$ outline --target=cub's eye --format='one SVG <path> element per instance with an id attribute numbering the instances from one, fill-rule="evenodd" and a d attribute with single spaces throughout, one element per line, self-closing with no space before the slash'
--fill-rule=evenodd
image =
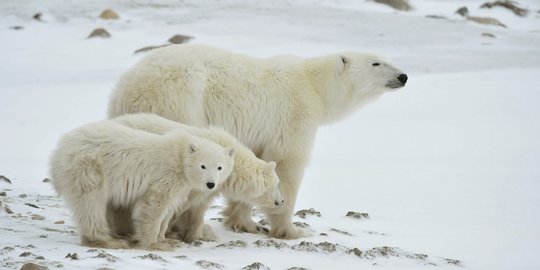
<path id="1" fill-rule="evenodd" d="M 206 169 L 205 165 L 201 165 L 202 170 L 203 169 Z"/>
<path id="2" fill-rule="evenodd" d="M 221 170 L 222 170 L 222 167 L 221 166 L 216 169 Z"/>
<path id="3" fill-rule="evenodd" d="M 379 63 L 373 63 L 372 66 L 379 66 L 381 64 Z"/>

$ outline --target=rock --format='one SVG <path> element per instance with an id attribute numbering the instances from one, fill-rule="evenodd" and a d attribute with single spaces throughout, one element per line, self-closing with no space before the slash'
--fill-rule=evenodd
<path id="1" fill-rule="evenodd" d="M 103 10 L 99 17 L 99 18 L 107 20 L 114 20 L 119 19 L 119 15 L 114 11 L 110 9 L 105 9 L 107 10 Z"/>
<path id="2" fill-rule="evenodd" d="M 467 17 L 469 13 L 468 8 L 466 7 L 462 7 L 458 9 L 455 13 L 456 13 L 464 17 Z"/>
<path id="3" fill-rule="evenodd" d="M 118 259 L 119 258 L 115 256 L 108 253 L 104 251 L 99 251 L 99 254 L 91 258 L 103 258 L 107 260 L 109 262 L 116 262 Z M 89 250 L 88 252 L 90 252 Z"/>
<path id="4" fill-rule="evenodd" d="M 168 39 L 168 41 L 173 44 L 181 44 L 189 42 L 189 41 L 194 38 L 190 36 L 181 35 L 177 34 Z"/>
<path id="5" fill-rule="evenodd" d="M 328 236 L 328 234 L 326 233 L 320 233 L 320 236 Z"/>
<path id="6" fill-rule="evenodd" d="M 39 265 L 32 263 L 26 263 L 19 269 L 22 270 L 47 270 L 48 268 L 44 266 Z"/>
<path id="7" fill-rule="evenodd" d="M 189 258 L 185 255 L 178 255 L 180 256 L 174 256 L 173 258 L 181 259 L 185 259 Z"/>
<path id="8" fill-rule="evenodd" d="M 302 267 L 289 267 L 291 268 L 287 268 L 287 270 L 310 270 L 310 269 Z"/>
<path id="9" fill-rule="evenodd" d="M 37 214 L 32 214 L 31 217 L 32 220 L 45 220 L 45 217 L 42 216 Z"/>
<path id="10" fill-rule="evenodd" d="M 253 243 L 258 247 L 271 247 L 279 249 L 283 248 L 287 248 L 290 246 L 285 243 L 285 242 L 273 240 L 274 239 L 270 239 L 266 240 L 258 240 Z"/>
<path id="11" fill-rule="evenodd" d="M 307 209 L 301 210 L 295 213 L 295 215 L 300 217 L 301 218 L 305 219 L 307 215 L 314 215 L 318 217 L 321 217 L 321 213 L 320 212 L 315 210 L 314 208 L 309 208 L 311 209 Z"/>
<path id="12" fill-rule="evenodd" d="M 42 256 L 38 256 L 34 258 L 37 260 L 42 260 L 46 259 Z"/>
<path id="13" fill-rule="evenodd" d="M 521 8 L 517 6 L 516 2 L 507 0 L 498 0 L 500 1 L 491 2 L 487 2 L 480 6 L 480 8 L 492 8 L 498 6 L 509 9 L 510 10 L 516 15 L 522 17 L 526 16 L 528 13 L 530 11 L 524 8 Z"/>
<path id="14" fill-rule="evenodd" d="M 298 244 L 291 247 L 293 250 L 311 252 L 322 252 L 331 253 L 336 251 L 336 245 L 328 242 L 322 242 L 318 244 L 311 242 L 306 241 L 302 241 L 302 242 Z"/>
<path id="15" fill-rule="evenodd" d="M 8 195 L 7 194 L 5 191 L 1 191 L 3 192 L 0 192 L 0 196 L 4 197 Z"/>
<path id="16" fill-rule="evenodd" d="M 358 212 L 350 211 L 345 215 L 348 217 L 359 219 L 368 219 L 370 218 L 368 213 L 362 213 Z"/>
<path id="17" fill-rule="evenodd" d="M 164 44 L 166 45 L 149 46 L 144 47 L 136 50 L 135 52 L 134 50 L 134 54 L 141 53 L 141 52 L 145 52 L 156 49 L 172 45 L 170 44 Z"/>
<path id="18" fill-rule="evenodd" d="M 45 183 L 51 182 L 52 181 L 48 178 L 45 178 L 41 181 Z"/>
<path id="19" fill-rule="evenodd" d="M 92 38 L 96 37 L 105 38 L 110 38 L 111 36 L 109 32 L 106 29 L 102 28 L 96 28 L 91 32 L 87 38 Z"/>
<path id="20" fill-rule="evenodd" d="M 208 269 L 223 269 L 224 267 L 223 265 L 209 261 L 205 260 L 200 260 L 196 262 L 196 266 L 197 265 L 203 268 Z"/>
<path id="21" fill-rule="evenodd" d="M 26 194 L 19 194 L 20 195 L 17 197 L 21 198 L 25 198 L 29 196 Z"/>
<path id="22" fill-rule="evenodd" d="M 66 222 L 62 220 L 57 220 L 59 221 L 55 221 L 54 224 L 63 224 Z"/>
<path id="23" fill-rule="evenodd" d="M 452 259 L 444 258 L 444 261 L 448 264 L 450 264 L 458 266 L 463 266 L 461 262 L 461 261 L 454 259 Z"/>
<path id="24" fill-rule="evenodd" d="M 399 257 L 399 250 L 400 249 L 392 247 L 385 246 L 381 247 L 375 247 L 369 250 L 364 251 L 363 256 L 365 258 L 370 259 L 374 259 L 378 257 L 387 257 L 385 258 L 392 257 Z"/>
<path id="25" fill-rule="evenodd" d="M 255 262 L 251 264 L 242 268 L 242 270 L 269 270 L 271 269 L 267 266 L 263 264 L 258 262 Z"/>
<path id="26" fill-rule="evenodd" d="M 29 252 L 24 252 L 20 254 L 19 257 L 26 257 L 30 256 L 35 257 L 35 255 L 33 253 Z"/>
<path id="27" fill-rule="evenodd" d="M 344 235 L 351 236 L 352 236 L 352 234 L 345 231 L 340 230 L 333 228 L 331 228 L 330 231 L 336 232 Z"/>
<path id="28" fill-rule="evenodd" d="M 43 234 L 38 237 L 42 238 L 48 238 L 48 235 L 44 234 Z"/>
<path id="29" fill-rule="evenodd" d="M 488 17 L 481 17 L 473 16 L 469 16 L 468 15 L 467 20 L 475 22 L 480 24 L 491 25 L 500 26 L 506 28 L 508 27 L 499 21 L 496 19 Z"/>
<path id="30" fill-rule="evenodd" d="M 409 3 L 405 0 L 373 0 L 377 3 L 384 4 L 389 6 L 397 10 L 404 11 L 408 11 L 412 9 L 412 8 Z"/>
<path id="31" fill-rule="evenodd" d="M 25 205 L 35 208 L 39 209 L 41 208 L 36 205 L 31 203 L 25 203 Z"/>
<path id="32" fill-rule="evenodd" d="M 16 25 L 18 26 L 10 26 L 9 29 L 16 30 L 22 30 L 25 28 L 22 26 Z"/>
<path id="33" fill-rule="evenodd" d="M 448 18 L 444 16 L 440 15 L 436 15 L 430 14 L 431 15 L 426 15 L 426 18 L 437 19 L 445 19 L 447 20 Z"/>
<path id="34" fill-rule="evenodd" d="M 234 248 L 245 248 L 247 245 L 247 243 L 240 240 L 235 240 L 237 241 L 229 241 L 229 242 L 217 245 L 216 247 L 223 247 L 231 249 Z"/>
<path id="35" fill-rule="evenodd" d="M 298 227 L 302 227 L 301 228 L 312 230 L 311 229 L 310 225 L 304 222 L 293 222 L 294 225 Z"/>
<path id="36" fill-rule="evenodd" d="M 12 183 L 10 179 L 3 175 L 0 175 L 0 181 L 2 181 L 6 182 L 10 184 Z"/>
<path id="37" fill-rule="evenodd" d="M 362 255 L 362 251 L 357 248 L 354 248 L 349 250 L 348 249 L 347 254 L 354 254 L 356 256 L 361 257 Z"/>
<path id="38" fill-rule="evenodd" d="M 40 21 L 42 21 L 41 17 L 42 15 L 42 13 L 37 13 L 35 14 L 34 14 L 32 18 L 35 20 Z"/>
<path id="39" fill-rule="evenodd" d="M 481 34 L 483 37 L 495 38 L 496 36 L 494 34 L 486 32 L 485 32 Z"/>
<path id="40" fill-rule="evenodd" d="M 147 259 L 155 261 L 166 262 L 168 262 L 160 256 L 152 253 L 148 253 L 148 254 L 141 256 L 134 257 L 134 258 L 138 258 L 147 260 Z"/>
<path id="41" fill-rule="evenodd" d="M 65 258 L 69 258 L 73 260 L 79 260 L 78 254 L 77 253 L 73 253 L 72 255 L 72 253 L 68 253 L 65 257 Z"/>

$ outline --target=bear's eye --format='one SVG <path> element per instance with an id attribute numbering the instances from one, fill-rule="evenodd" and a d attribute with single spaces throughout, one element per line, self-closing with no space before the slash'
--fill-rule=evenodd
<path id="1" fill-rule="evenodd" d="M 202 170 L 203 169 L 206 169 L 205 165 L 201 165 Z"/>
<path id="2" fill-rule="evenodd" d="M 349 62 L 347 58 L 343 56 L 341 56 L 341 60 L 344 65 L 345 65 Z"/>
<path id="3" fill-rule="evenodd" d="M 221 170 L 222 170 L 222 167 L 221 166 L 216 169 Z"/>
<path id="4" fill-rule="evenodd" d="M 375 62 L 377 63 L 373 63 L 372 66 L 379 66 L 381 64 L 379 63 Z"/>

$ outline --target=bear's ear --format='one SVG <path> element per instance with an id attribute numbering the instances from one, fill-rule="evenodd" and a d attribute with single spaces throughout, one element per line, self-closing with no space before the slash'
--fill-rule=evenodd
<path id="1" fill-rule="evenodd" d="M 193 153 L 197 151 L 198 149 L 197 145 L 196 145 L 193 143 L 189 143 L 188 147 L 188 151 L 189 153 Z"/>
<path id="2" fill-rule="evenodd" d="M 225 153 L 226 154 L 233 158 L 235 157 L 236 150 L 232 147 L 228 147 L 227 149 L 226 147 L 224 151 Z"/>
<path id="3" fill-rule="evenodd" d="M 346 65 L 349 63 L 349 59 L 342 55 L 343 56 L 340 56 L 342 64 L 345 66 Z"/>

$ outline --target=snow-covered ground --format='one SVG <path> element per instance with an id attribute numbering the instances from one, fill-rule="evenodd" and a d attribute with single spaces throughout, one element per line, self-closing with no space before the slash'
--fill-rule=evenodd
<path id="1" fill-rule="evenodd" d="M 0 180 L 0 203 L 0 268 L 19 269 L 24 262 L 34 262 L 51 268 L 79 269 L 199 269 L 198 261 L 205 260 L 220 264 L 223 269 L 239 269 L 257 261 L 273 269 L 286 269 L 294 266 L 312 269 L 354 269 L 372 267 L 379 269 L 540 269 L 540 218 L 537 210 L 540 205 L 540 87 L 540 2 L 533 0 L 518 1 L 520 6 L 530 9 L 528 16 L 521 18 L 502 8 L 480 9 L 483 0 L 412 0 L 413 12 L 398 12 L 386 6 L 365 0 L 229 1 L 204 0 L 116 1 L 39 1 L 20 0 L 0 2 L 0 174 L 10 178 L 12 185 Z M 46 182 L 48 157 L 61 134 L 79 125 L 105 117 L 108 95 L 121 74 L 144 55 L 132 53 L 143 46 L 164 44 L 174 34 L 192 35 L 195 43 L 202 43 L 259 57 L 284 54 L 308 57 L 348 50 L 371 51 L 385 55 L 409 75 L 409 82 L 404 89 L 388 94 L 339 123 L 320 129 L 310 165 L 307 169 L 296 209 L 315 208 L 322 216 L 295 217 L 295 221 L 308 223 L 316 236 L 284 242 L 288 247 L 260 247 L 269 239 L 262 235 L 238 234 L 227 230 L 214 218 L 219 217 L 219 204 L 207 214 L 207 220 L 219 236 L 219 241 L 179 247 L 175 252 L 152 252 L 162 258 L 146 256 L 149 252 L 137 250 L 93 250 L 80 246 L 68 211 Z M 466 5 L 472 15 L 495 17 L 509 28 L 482 25 L 467 21 L 453 12 Z M 113 36 L 109 39 L 85 39 L 92 29 L 104 26 Z M 97 16 L 106 8 L 113 8 L 122 18 L 112 21 L 101 20 Z M 355 219 L 344 216 L 348 211 L 367 212 L 371 219 Z M 237 240 L 244 241 L 231 248 L 215 246 Z M 78 254 L 78 261 L 63 257 L 74 252 Z M 42 23 L 31 18 L 38 12 L 42 12 Z M 432 19 L 425 15 L 442 15 L 448 19 Z M 353 247 L 363 251 L 362 256 L 355 256 Z M 485 37 L 482 33 L 492 33 L 496 38 Z M 12 26 L 23 26 L 23 30 L 13 30 Z"/>

